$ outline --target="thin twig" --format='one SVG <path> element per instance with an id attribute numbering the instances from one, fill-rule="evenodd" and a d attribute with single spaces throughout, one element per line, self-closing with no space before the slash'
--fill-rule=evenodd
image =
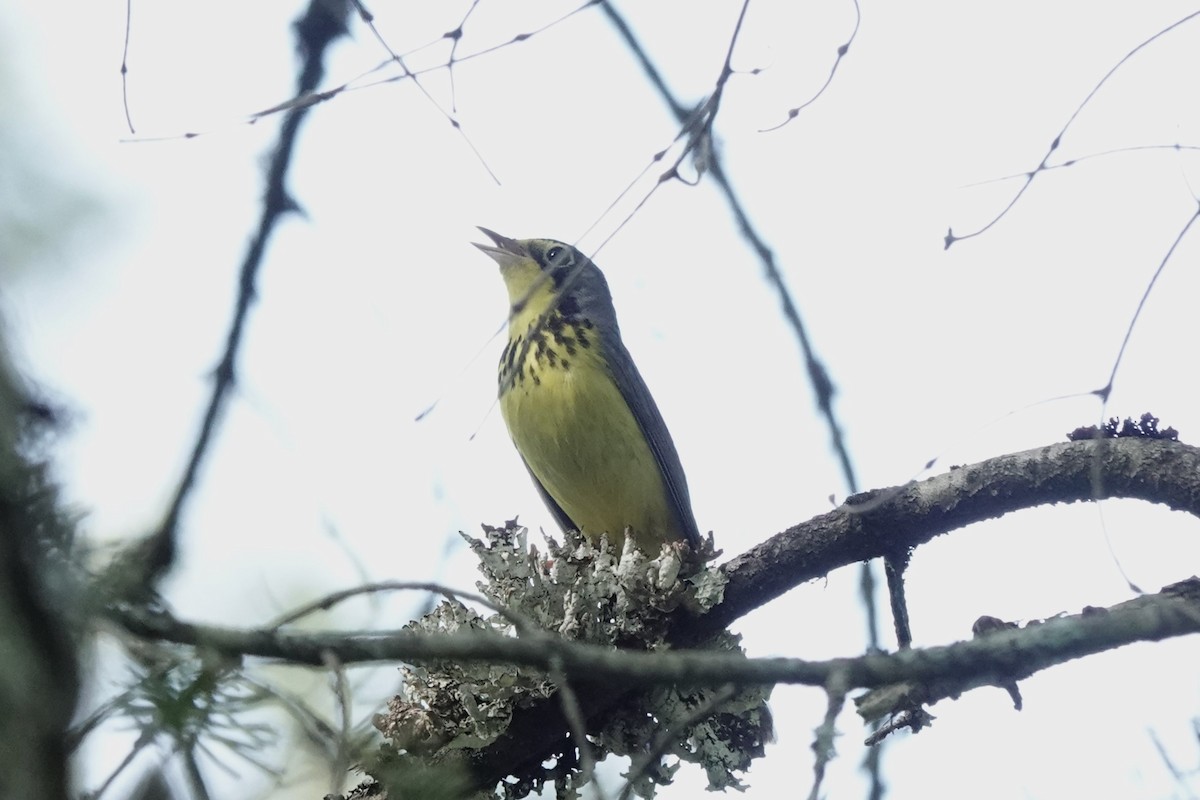
<path id="1" fill-rule="evenodd" d="M 845 673 L 835 672 L 826 685 L 827 703 L 827 710 L 822 723 L 816 730 L 812 748 L 816 756 L 813 768 L 814 778 L 808 800 L 818 800 L 826 769 L 835 756 L 836 721 L 844 707 L 848 688 Z"/>
<path id="2" fill-rule="evenodd" d="M 1059 163 L 1046 165 L 1041 171 L 1046 172 L 1074 167 L 1093 160 L 1119 155 L 1149 151 L 1173 151 L 1177 153 L 1200 150 L 1200 145 L 1186 145 L 1178 143 L 1173 144 L 1139 145 L 1110 149 L 1078 156 Z M 962 185 L 960 189 L 974 188 L 996 183 L 1005 182 L 1028 177 L 1028 172 L 1022 172 L 988 179 Z"/>
<path id="3" fill-rule="evenodd" d="M 1020 199 L 1038 175 L 1048 169 L 1047 161 L 1059 147 L 1063 138 L 1083 110 L 1111 77 L 1143 49 L 1175 29 L 1200 16 L 1200 11 L 1195 11 L 1165 27 L 1140 43 L 1125 54 L 1094 86 L 1072 113 L 1053 139 L 1038 165 L 1033 169 L 1025 173 L 1025 181 L 1008 203 L 995 217 L 982 227 L 970 233 L 960 236 L 954 234 L 952 228 L 948 230 L 943 247 L 948 250 L 955 242 L 976 237 L 987 231 L 1005 217 Z"/>
<path id="4" fill-rule="evenodd" d="M 1111 370 L 1107 384 L 1091 392 L 1102 399 L 1101 419 L 1103 420 L 1107 406 L 1107 401 L 1113 387 L 1115 378 L 1134 329 L 1144 307 L 1153 289 L 1172 256 L 1192 226 L 1200 216 L 1200 203 L 1197 203 L 1197 208 L 1179 232 L 1166 253 L 1163 257 L 1143 293 L 1127 328 Z"/>
<path id="5" fill-rule="evenodd" d="M 685 717 L 677 720 L 673 726 L 666 728 L 659 733 L 645 751 L 632 761 L 626 783 L 617 800 L 630 800 L 637 780 L 641 777 L 667 753 L 683 731 L 711 715 L 738 692 L 735 684 L 725 684 Z"/>
<path id="6" fill-rule="evenodd" d="M 330 670 L 334 683 L 334 692 L 340 714 L 340 730 L 336 740 L 336 752 L 331 764 L 331 795 L 340 791 L 347 772 L 350 766 L 351 755 L 349 746 L 350 736 L 353 725 L 351 713 L 352 701 L 349 688 L 345 679 L 345 667 L 331 651 L 325 658 L 326 668 Z"/>
<path id="7" fill-rule="evenodd" d="M 707 156 L 707 170 L 721 191 L 742 235 L 756 254 L 767 280 L 778 296 L 784 316 L 801 349 L 807 373 L 814 392 L 816 403 L 829 431 L 831 445 L 837 457 L 848 493 L 858 492 L 857 478 L 844 433 L 833 406 L 836 388 L 827 370 L 811 342 L 797 305 L 783 278 L 773 252 L 754 224 L 724 171 L 722 160 L 715 148 L 710 147 Z M 640 65 L 647 78 L 686 131 L 697 114 L 678 100 L 628 24 L 610 3 L 604 2 L 602 8 Z M 870 563 L 863 563 L 860 569 L 860 595 L 866 613 L 868 650 L 880 649 L 878 612 L 875 600 L 875 577 Z M 733 46 L 731 41 L 721 78 L 726 79 L 730 75 Z M 722 79 L 718 84 L 717 96 L 725 85 Z M 711 117 L 707 124 L 711 132 Z"/>
<path id="8" fill-rule="evenodd" d="M 194 748 L 190 748 L 182 753 L 185 774 L 193 797 L 197 800 L 212 800 L 202 773 L 197 762 Z"/>
<path id="9" fill-rule="evenodd" d="M 832 409 L 834 387 L 825 368 L 815 353 L 796 303 L 785 283 L 772 251 L 753 223 L 724 171 L 720 157 L 714 148 L 708 155 L 708 171 L 722 192 L 741 233 L 758 257 L 767 279 L 778 295 L 785 317 L 802 349 L 809 377 L 813 385 L 819 409 L 826 420 L 848 489 L 852 493 L 857 491 L 857 481 L 841 428 Z M 626 22 L 611 4 L 606 2 L 602 8 L 641 66 L 645 74 L 681 125 L 691 127 L 694 111 L 678 100 Z M 727 79 L 731 70 L 732 42 L 722 72 L 722 78 Z M 725 82 L 719 79 L 715 95 L 719 97 Z M 712 120 L 711 115 L 701 126 L 711 131 Z"/>
<path id="10" fill-rule="evenodd" d="M 463 591 L 432 582 L 385 581 L 363 585 L 344 590 L 336 591 L 301 606 L 285 614 L 269 625 L 269 629 L 276 630 L 307 615 L 332 608 L 336 604 L 357 596 L 379 592 L 416 590 L 440 595 L 453 602 L 461 602 L 461 598 L 478 603 L 500 615 L 512 624 L 519 634 L 534 630 L 532 623 L 520 614 L 495 602 L 479 593 Z"/>
<path id="11" fill-rule="evenodd" d="M 810 98 L 799 105 L 788 110 L 786 119 L 774 126 L 760 130 L 760 133 L 776 131 L 786 126 L 793 120 L 807 107 L 811 105 L 822 96 L 831 84 L 839 68 L 858 34 L 862 18 L 861 8 L 858 0 L 853 0 L 855 15 L 855 23 L 848 40 L 837 48 L 835 60 L 826 79 L 822 85 Z"/>
<path id="12" fill-rule="evenodd" d="M 130 134 L 136 134 L 130 112 L 128 98 L 128 57 L 131 35 L 132 0 L 126 0 L 126 11 L 125 30 L 121 64 L 120 68 L 123 109 Z"/>
<path id="13" fill-rule="evenodd" d="M 133 761 L 144 748 L 153 742 L 154 732 L 144 729 L 122 760 L 108 775 L 98 788 L 89 793 L 89 797 L 98 800 L 106 793 L 116 779 Z"/>
<path id="14" fill-rule="evenodd" d="M 442 115 L 463 140 L 481 165 L 496 184 L 500 184 L 499 180 L 470 138 L 466 133 L 458 119 L 449 111 L 443 108 L 422 82 L 417 74 L 408 68 L 403 56 L 392 49 L 375 24 L 374 17 L 360 0 L 348 0 L 358 12 L 360 18 L 390 57 L 390 61 L 396 63 L 401 69 L 403 78 L 411 79 L 418 90 Z M 454 63 L 451 57 L 448 67 Z"/>
<path id="15" fill-rule="evenodd" d="M 325 611 L 344 601 L 361 595 L 384 592 L 414 590 L 435 593 L 454 601 L 464 598 L 481 604 L 498 613 L 502 613 L 502 608 L 484 596 L 477 593 L 461 591 L 440 584 L 428 582 L 386 581 L 365 584 L 348 589 L 335 591 L 292 610 L 270 623 L 269 628 L 277 629 L 316 612 Z"/>
<path id="16" fill-rule="evenodd" d="M 586 722 L 577 696 L 570 684 L 562 659 L 557 656 L 552 656 L 549 663 L 549 677 L 556 687 L 561 706 L 577 751 L 580 770 L 579 785 L 585 785 L 590 782 L 594 782 L 594 787 L 598 800 L 605 800 L 603 789 L 595 779 L 595 758 L 590 741 L 587 738 Z"/>
<path id="17" fill-rule="evenodd" d="M 296 210 L 297 204 L 284 187 L 300 128 L 310 107 L 298 105 L 284 116 L 276 146 L 268 166 L 262 213 L 240 269 L 239 289 L 223 353 L 214 371 L 213 387 L 193 448 L 162 523 L 153 536 L 147 567 L 150 578 L 160 577 L 174 562 L 179 523 L 211 447 L 231 391 L 236 383 L 236 365 L 251 305 L 256 297 L 256 283 L 270 236 L 283 216 Z M 324 57 L 331 44 L 346 33 L 345 19 L 348 8 L 345 3 L 311 0 L 305 14 L 294 24 L 302 63 L 297 82 L 298 94 L 305 94 L 316 88 L 324 74 Z"/>

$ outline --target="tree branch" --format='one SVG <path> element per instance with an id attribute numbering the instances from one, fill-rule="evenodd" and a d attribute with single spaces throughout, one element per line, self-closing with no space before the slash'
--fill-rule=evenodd
<path id="1" fill-rule="evenodd" d="M 1194 577 L 1163 588 L 1160 593 L 1142 596 L 1106 609 L 1087 606 L 1081 613 L 1028 624 L 1023 628 L 1007 628 L 981 634 L 969 642 L 916 651 L 922 664 L 914 669 L 926 677 L 899 681 L 854 699 L 859 714 L 868 722 L 893 713 L 955 697 L 971 689 L 989 685 L 1011 691 L 1016 682 L 1057 664 L 1141 641 L 1154 641 L 1200 631 L 1200 580 Z M 902 661 L 907 652 L 894 656 Z"/>
<path id="2" fill-rule="evenodd" d="M 1184 592 L 1177 588 L 1115 607 L 1107 613 L 1089 613 L 947 646 L 824 661 L 788 658 L 760 659 L 682 651 L 652 654 L 612 650 L 532 632 L 515 639 L 494 635 L 428 635 L 407 631 L 342 634 L 233 629 L 194 625 L 120 609 L 109 610 L 118 623 L 140 636 L 205 647 L 227 653 L 321 665 L 327 652 L 346 665 L 365 661 L 449 659 L 497 661 L 547 667 L 555 657 L 573 684 L 581 711 L 589 720 L 614 705 L 633 686 L 654 684 L 797 683 L 823 687 L 835 673 L 847 688 L 880 688 L 907 682 L 923 685 L 918 696 L 909 685 L 899 696 L 926 703 L 984 684 L 1007 685 L 1049 665 L 1130 643 L 1200 632 L 1200 603 L 1191 583 Z M 904 552 L 949 531 L 1024 508 L 1045 504 L 1119 497 L 1143 499 L 1200 516 L 1200 448 L 1144 437 L 1067 442 L 994 458 L 911 484 L 852 497 L 840 508 L 780 533 L 722 566 L 729 579 L 724 601 L 704 617 L 677 616 L 671 641 L 682 647 L 704 640 L 739 617 L 800 584 L 857 561 Z M 472 755 L 471 764 L 478 786 L 492 785 L 527 762 L 539 762 L 564 748 L 567 728 L 559 703 L 550 700 L 519 711 L 505 736 Z M 860 714 L 896 706 L 878 702 Z"/>
<path id="3" fill-rule="evenodd" d="M 276 145 L 269 160 L 262 213 L 240 268 L 238 292 L 224 350 L 214 371 L 212 392 L 186 465 L 162 523 L 149 538 L 146 547 L 148 577 L 153 579 L 162 575 L 174 562 L 179 524 L 219 425 L 227 401 L 236 382 L 236 365 L 251 306 L 256 296 L 256 282 L 270 237 L 283 216 L 298 209 L 298 205 L 288 192 L 285 183 L 301 124 L 309 113 L 311 106 L 298 106 L 290 109 L 284 118 Z M 346 32 L 347 3 L 312 0 L 305 12 L 294 24 L 302 66 L 297 82 L 297 94 L 302 95 L 315 89 L 324 75 L 324 59 L 331 45 Z"/>
<path id="4" fill-rule="evenodd" d="M 1090 609 L 1078 615 L 1057 618 L 1018 630 L 1003 630 L 951 645 L 819 661 L 790 658 L 747 658 L 737 655 L 693 651 L 643 652 L 619 650 L 544 634 L 515 638 L 482 632 L 431 634 L 402 631 L 354 634 L 286 633 L 264 629 L 240 629 L 184 623 L 164 614 L 149 615 L 128 611 L 114 612 L 114 617 L 135 635 L 210 649 L 224 654 L 257 656 L 319 666 L 331 655 L 340 662 L 453 660 L 507 663 L 551 669 L 557 666 L 570 678 L 619 680 L 623 686 L 789 683 L 823 687 L 834 675 L 849 688 L 879 688 L 903 682 L 952 681 L 952 686 L 929 695 L 937 700 L 982 685 L 996 685 L 1022 679 L 1051 665 L 1128 644 L 1200 632 L 1200 579 L 1191 579 L 1107 609 Z"/>
<path id="5" fill-rule="evenodd" d="M 685 625 L 695 637 L 707 635 L 802 583 L 825 576 L 833 569 L 863 560 L 906 551 L 950 531 L 1015 511 L 1052 503 L 1066 503 L 1113 498 L 1133 498 L 1161 504 L 1200 517 L 1200 449 L 1179 442 L 1144 438 L 1122 438 L 1065 442 L 993 458 L 900 487 L 878 490 L 851 497 L 838 509 L 785 530 L 726 563 L 723 568 L 730 579 L 723 602 L 703 618 Z"/>
<path id="6" fill-rule="evenodd" d="M 1126 497 L 1158 502 L 1200 517 L 1200 449 L 1176 442 L 1138 438 L 1067 442 L 995 458 L 901 487 L 877 491 L 852 498 L 842 508 L 787 529 L 722 566 L 730 579 L 723 602 L 699 620 L 681 615 L 673 640 L 681 646 L 701 639 L 792 588 L 848 564 L 916 546 L 946 532 L 1019 509 L 1050 503 Z M 542 702 L 515 714 L 506 735 L 474 755 L 471 764 L 480 786 L 493 785 L 519 765 L 540 761 L 564 747 L 565 724 L 556 705 Z M 603 713 L 621 699 L 611 686 L 574 685 L 581 705 L 589 716 Z M 892 657 L 922 658 L 924 650 Z"/>

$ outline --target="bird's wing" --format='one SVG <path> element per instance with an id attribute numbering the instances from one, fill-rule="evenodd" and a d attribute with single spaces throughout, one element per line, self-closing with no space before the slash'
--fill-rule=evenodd
<path id="1" fill-rule="evenodd" d="M 689 545 L 695 550 L 700 544 L 700 535 L 694 517 L 683 467 L 662 416 L 646 385 L 618 335 L 601 338 L 603 345 L 608 352 L 605 361 L 619 390 L 649 445 L 663 478 L 672 512 Z"/>
<path id="2" fill-rule="evenodd" d="M 571 530 L 578 531 L 580 527 L 574 523 L 558 504 L 545 488 L 522 455 L 522 461 L 526 468 L 545 504 L 549 509 L 563 532 Z"/>

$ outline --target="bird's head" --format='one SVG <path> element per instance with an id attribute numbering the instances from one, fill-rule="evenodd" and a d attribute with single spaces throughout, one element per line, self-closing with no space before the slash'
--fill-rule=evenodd
<path id="1" fill-rule="evenodd" d="M 551 239 L 512 239 L 485 228 L 479 227 L 495 244 L 475 244 L 475 246 L 495 260 L 499 266 L 509 294 L 510 302 L 515 311 L 529 305 L 540 306 L 563 291 L 570 296 L 587 295 L 598 280 L 602 287 L 607 296 L 607 288 L 600 273 L 585 255 L 571 245 Z"/>

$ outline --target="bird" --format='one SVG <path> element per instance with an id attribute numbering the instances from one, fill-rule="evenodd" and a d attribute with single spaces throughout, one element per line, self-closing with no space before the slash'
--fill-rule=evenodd
<path id="1" fill-rule="evenodd" d="M 480 226 L 492 244 L 474 244 L 497 263 L 507 289 L 510 306 L 507 343 L 502 352 L 498 372 L 498 395 L 502 415 L 512 439 L 546 505 L 563 531 L 577 530 L 595 545 L 604 534 L 619 553 L 629 532 L 641 551 L 656 557 L 664 543 L 684 542 L 695 551 L 701 544 L 682 464 L 659 409 L 622 340 L 608 283 L 599 268 L 576 247 L 553 239 L 511 239 Z"/>

